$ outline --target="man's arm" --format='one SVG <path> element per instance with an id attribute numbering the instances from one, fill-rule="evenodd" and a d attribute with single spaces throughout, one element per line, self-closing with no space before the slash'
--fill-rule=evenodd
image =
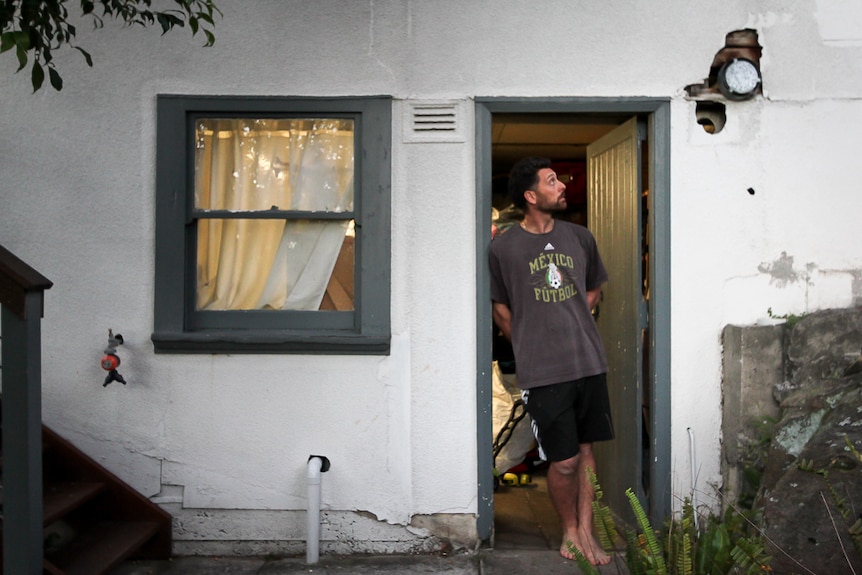
<path id="1" fill-rule="evenodd" d="M 599 302 L 601 297 L 601 287 L 591 290 L 587 291 L 587 299 L 589 306 L 590 310 L 593 310 Z"/>
<path id="2" fill-rule="evenodd" d="M 511 342 L 511 309 L 505 304 L 494 301 L 492 303 L 492 312 L 493 320 L 500 329 L 505 337 Z"/>

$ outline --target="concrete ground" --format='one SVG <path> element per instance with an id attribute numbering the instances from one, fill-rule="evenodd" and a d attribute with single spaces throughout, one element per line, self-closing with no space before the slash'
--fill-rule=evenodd
<path id="1" fill-rule="evenodd" d="M 399 575 L 431 574 L 448 575 L 580 575 L 580 571 L 575 563 L 564 559 L 554 550 L 484 550 L 474 553 L 445 556 L 370 556 L 322 557 L 318 564 L 307 565 L 304 558 L 294 558 L 271 560 L 261 558 L 211 557 L 195 557 L 177 558 L 166 561 L 149 561 L 129 562 L 114 571 L 110 575 L 292 575 L 307 574 L 330 575 L 369 575 L 376 574 Z M 601 575 L 626 574 L 624 562 L 621 558 L 598 570 Z"/>
<path id="2" fill-rule="evenodd" d="M 500 486 L 494 495 L 495 525 L 494 548 L 470 553 L 454 553 L 450 555 L 322 556 L 317 564 L 309 565 L 304 557 L 275 559 L 256 557 L 184 557 L 163 561 L 130 561 L 113 571 L 110 575 L 294 575 L 303 574 L 332 575 L 368 575 L 375 574 L 402 575 L 425 574 L 454 575 L 577 575 L 581 573 L 575 562 L 561 558 L 559 554 L 562 536 L 558 518 L 550 502 L 544 474 L 536 474 L 527 486 Z M 627 575 L 623 557 L 616 557 L 611 564 L 598 569 L 601 575 Z"/>

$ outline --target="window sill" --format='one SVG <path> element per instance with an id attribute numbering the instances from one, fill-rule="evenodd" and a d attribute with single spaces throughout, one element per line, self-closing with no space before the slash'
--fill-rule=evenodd
<path id="1" fill-rule="evenodd" d="M 288 354 L 345 354 L 390 355 L 390 335 L 339 334 L 314 332 L 300 333 L 292 331 L 258 330 L 207 330 L 205 331 L 184 333 L 168 332 L 155 332 L 151 337 L 156 353 L 175 353 L 226 354 L 232 353 L 259 354 L 283 353 Z"/>

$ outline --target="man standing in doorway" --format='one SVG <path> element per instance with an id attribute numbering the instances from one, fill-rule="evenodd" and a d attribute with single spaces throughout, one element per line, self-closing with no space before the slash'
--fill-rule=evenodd
<path id="1" fill-rule="evenodd" d="M 541 457 L 550 461 L 547 478 L 549 493 L 562 522 L 563 542 L 559 553 L 566 558 L 574 558 L 568 544 L 573 544 L 594 565 L 608 564 L 611 559 L 594 537 L 592 505 L 594 494 L 586 469 L 595 469 L 592 442 L 612 439 L 614 435 L 606 382 L 607 362 L 604 348 L 591 311 L 598 302 L 602 285 L 608 278 L 593 236 L 585 227 L 554 218 L 554 213 L 566 209 L 565 184 L 558 180 L 549 160 L 544 158 L 524 158 L 515 164 L 510 174 L 509 191 L 513 203 L 524 211 L 524 221 L 494 238 L 490 247 L 491 292 L 494 322 L 513 344 L 518 385 L 532 421 Z"/>

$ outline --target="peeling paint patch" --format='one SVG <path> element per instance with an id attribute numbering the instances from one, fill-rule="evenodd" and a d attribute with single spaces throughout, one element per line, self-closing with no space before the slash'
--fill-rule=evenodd
<path id="1" fill-rule="evenodd" d="M 796 19 L 794 14 L 790 12 L 777 12 L 769 11 L 769 12 L 754 14 L 749 14 L 747 23 L 745 27 L 760 30 L 771 28 L 781 25 L 790 25 L 794 23 Z"/>
<path id="2" fill-rule="evenodd" d="M 793 283 L 799 280 L 798 274 L 793 270 L 793 257 L 786 254 L 786 252 L 782 252 L 780 257 L 776 260 L 772 262 L 761 263 L 758 267 L 759 272 L 771 275 L 771 283 L 777 284 L 781 287 L 785 287 L 789 283 Z"/>
<path id="3" fill-rule="evenodd" d="M 406 528 L 408 532 L 419 537 L 430 537 L 431 535 L 430 530 L 423 528 L 418 528 L 411 525 L 408 525 Z"/>

